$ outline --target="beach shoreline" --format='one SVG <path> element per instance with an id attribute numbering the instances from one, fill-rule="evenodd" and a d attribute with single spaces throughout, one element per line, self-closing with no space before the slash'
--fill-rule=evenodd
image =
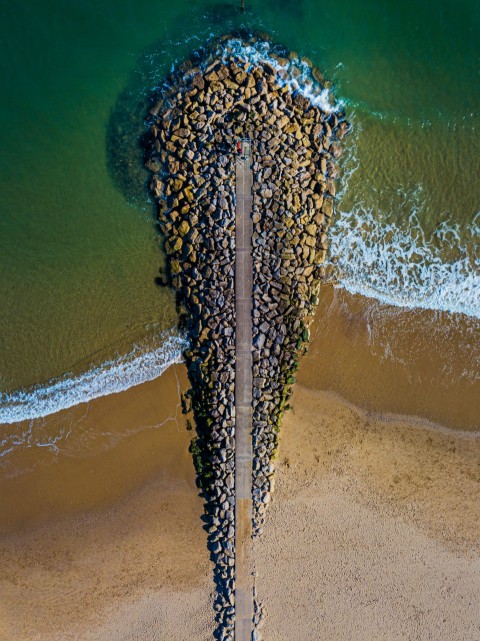
<path id="1" fill-rule="evenodd" d="M 346 600 L 355 587 L 387 608 L 385 612 L 402 611 L 411 623 L 416 599 L 426 599 L 421 577 L 427 562 L 431 596 L 450 613 L 443 629 L 429 616 L 421 616 L 416 628 L 424 635 L 412 638 L 444 638 L 473 641 L 471 631 L 480 625 L 480 619 L 466 603 L 478 581 L 479 551 L 480 525 L 477 464 L 480 444 L 477 436 L 436 429 L 431 423 L 390 415 L 386 421 L 350 404 L 331 392 L 313 391 L 297 384 L 281 433 L 276 485 L 264 532 L 256 544 L 259 598 L 266 604 L 266 638 L 298 640 L 313 635 L 321 613 L 322 629 L 333 638 L 362 640 L 386 633 L 385 618 L 375 618 L 353 636 Z M 124 451 L 133 453 L 152 449 L 152 435 L 160 439 L 154 454 L 158 461 L 134 488 L 125 486 L 124 497 L 99 492 L 95 507 L 64 510 L 42 508 L 43 515 L 3 534 L 0 545 L 3 571 L 0 640 L 11 641 L 87 639 L 137 641 L 207 640 L 213 632 L 212 571 L 201 514 L 202 509 L 188 447 L 191 434 L 173 422 L 149 433 L 136 432 Z M 126 406 L 144 407 L 159 391 L 152 382 L 133 390 Z M 297 634 L 285 617 L 293 583 L 304 626 Z M 360 617 L 366 617 L 366 600 L 355 600 L 348 606 Z M 400 634 L 404 620 L 398 616 L 389 625 Z M 141 455 L 132 457 L 132 477 L 142 461 Z M 342 545 L 334 545 L 342 528 Z M 374 566 L 387 571 L 372 574 Z M 469 622 L 462 633 L 461 622 Z M 102 456 L 109 460 L 109 449 Z"/>
<path id="2" fill-rule="evenodd" d="M 470 437 L 462 449 L 461 437 L 455 438 L 456 452 L 452 452 L 451 435 L 437 434 L 397 418 L 385 423 L 325 392 L 313 392 L 297 386 L 293 399 L 293 410 L 285 420 L 275 494 L 264 536 L 256 545 L 259 594 L 265 594 L 265 638 L 279 641 L 330 638 L 336 641 L 380 639 L 442 639 L 472 641 L 478 637 L 480 618 L 475 605 L 479 587 L 480 552 L 479 485 L 477 466 L 479 441 Z"/>
<path id="3" fill-rule="evenodd" d="M 439 10 L 423 3 L 337 3 L 327 26 L 315 2 L 213 3 L 209 2 L 57 4 L 6 3 L 0 31 L 5 63 L 0 69 L 5 98 L 0 107 L 3 148 L 0 205 L 0 641 L 480 641 L 480 296 L 480 162 L 479 3 L 446 4 Z"/>

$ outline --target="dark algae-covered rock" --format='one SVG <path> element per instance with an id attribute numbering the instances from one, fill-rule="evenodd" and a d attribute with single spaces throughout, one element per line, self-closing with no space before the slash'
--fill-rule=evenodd
<path id="1" fill-rule="evenodd" d="M 252 222 L 253 280 L 253 424 L 252 428 L 253 462 L 252 494 L 254 535 L 261 532 L 273 485 L 274 465 L 279 430 L 300 359 L 309 341 L 308 327 L 315 310 L 327 247 L 327 231 L 333 214 L 335 194 L 335 161 L 340 153 L 339 141 L 349 129 L 343 115 L 329 103 L 321 72 L 307 60 L 301 61 L 283 48 L 280 55 L 257 37 L 243 38 L 227 36 L 176 69 L 168 79 L 168 85 L 150 111 L 145 164 L 151 172 L 150 189 L 156 203 L 159 225 L 165 240 L 169 280 L 175 291 L 190 343 L 184 355 L 192 388 L 181 400 L 185 412 L 193 411 L 197 433 L 191 447 L 205 504 L 205 519 L 215 574 L 218 639 L 234 639 L 235 602 L 235 304 L 234 275 L 235 255 L 235 156 L 239 139 L 251 140 L 253 180 Z"/>

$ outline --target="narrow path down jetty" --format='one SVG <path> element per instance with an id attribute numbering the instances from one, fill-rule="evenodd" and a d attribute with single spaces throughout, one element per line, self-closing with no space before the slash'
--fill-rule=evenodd
<path id="1" fill-rule="evenodd" d="M 242 154 L 236 157 L 236 201 L 235 218 L 236 240 L 235 269 L 235 308 L 236 312 L 235 369 L 235 619 L 235 641 L 251 641 L 253 628 L 253 569 L 252 546 L 252 461 L 253 457 L 252 438 L 252 375 L 253 365 L 252 342 L 253 277 L 252 238 L 253 227 L 252 216 L 252 192 L 253 178 L 251 164 L 251 143 L 245 140 L 242 144 Z"/>
<path id="2" fill-rule="evenodd" d="M 168 275 L 189 345 L 183 353 L 191 386 L 182 396 L 183 412 L 193 411 L 196 431 L 190 447 L 205 505 L 204 521 L 213 568 L 215 624 L 214 636 L 217 641 L 259 641 L 263 612 L 256 593 L 254 539 L 262 534 L 267 509 L 274 489 L 275 458 L 281 424 L 302 355 L 307 349 L 310 325 L 318 300 L 320 283 L 326 275 L 327 232 L 334 212 L 336 161 L 341 152 L 341 141 L 350 128 L 343 113 L 333 104 L 321 72 L 283 47 L 271 44 L 254 34 L 231 34 L 213 42 L 178 65 L 166 79 L 158 99 L 149 112 L 150 132 L 145 138 L 145 164 L 152 173 L 149 187 L 157 205 L 159 227 L 164 235 Z M 299 86 L 308 81 L 309 97 Z M 238 155 L 237 140 L 244 141 Z"/>

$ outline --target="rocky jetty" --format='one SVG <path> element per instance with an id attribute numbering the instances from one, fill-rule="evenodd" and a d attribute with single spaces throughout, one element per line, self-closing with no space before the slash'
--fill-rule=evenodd
<path id="1" fill-rule="evenodd" d="M 253 206 L 254 305 L 253 438 L 253 478 L 254 532 L 260 534 L 273 487 L 274 461 L 282 415 L 286 408 L 300 354 L 305 350 L 309 335 L 308 326 L 316 306 L 335 194 L 335 161 L 340 153 L 339 141 L 349 128 L 342 114 L 323 107 L 325 93 L 320 72 L 288 51 L 267 52 L 259 38 L 226 37 L 208 50 L 197 53 L 173 72 L 149 116 L 149 134 L 146 139 L 146 166 L 151 170 L 150 188 L 157 206 L 159 227 L 164 234 L 170 281 L 177 294 L 177 301 L 190 344 L 185 357 L 192 386 L 184 398 L 184 411 L 193 410 L 197 433 L 191 448 L 205 502 L 205 518 L 215 573 L 219 639 L 233 639 L 235 608 L 234 595 L 235 539 L 234 516 L 235 491 L 234 474 L 235 428 L 234 401 L 235 328 L 234 281 L 235 245 L 235 157 L 237 141 L 246 137 L 252 142 L 254 183 Z M 295 87 L 300 72 L 307 79 L 304 92 Z"/>
<path id="2" fill-rule="evenodd" d="M 305 352 L 309 339 L 309 328 L 316 307 L 327 249 L 327 231 L 332 217 L 336 175 L 335 160 L 340 155 L 339 140 L 347 129 L 346 121 L 337 113 L 326 114 L 300 93 L 296 95 L 270 87 L 267 79 L 266 106 L 262 117 L 272 126 L 266 128 L 259 125 L 255 148 L 253 217 L 254 277 L 254 391 L 253 443 L 255 452 L 253 490 L 255 531 L 260 532 L 274 482 L 274 457 L 278 442 L 278 432 L 299 364 L 299 356 Z"/>

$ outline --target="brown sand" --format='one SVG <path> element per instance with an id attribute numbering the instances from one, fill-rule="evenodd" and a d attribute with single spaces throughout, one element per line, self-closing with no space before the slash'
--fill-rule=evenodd
<path id="1" fill-rule="evenodd" d="M 45 441 L 51 440 L 52 434 L 68 434 L 57 442 L 58 451 L 46 447 L 18 448 L 14 454 L 3 460 L 0 469 L 0 533 L 49 521 L 54 518 L 94 508 L 100 508 L 126 496 L 160 474 L 168 477 L 180 467 L 189 479 L 193 493 L 195 488 L 188 445 L 193 434 L 185 430 L 185 421 L 180 409 L 179 389 L 187 387 L 185 367 L 173 366 L 160 378 L 120 393 L 98 399 L 86 405 L 81 405 L 27 425 L 14 428 L 35 431 L 43 428 Z"/>
<path id="2" fill-rule="evenodd" d="M 259 595 L 267 607 L 265 641 L 319 641 L 480 640 L 478 597 L 480 593 L 480 447 L 478 435 L 448 430 L 409 417 L 379 416 L 375 412 L 392 411 L 424 417 L 459 430 L 478 429 L 480 392 L 477 384 L 461 374 L 472 365 L 462 345 L 462 330 L 448 330 L 448 341 L 437 334 L 442 323 L 427 312 L 379 311 L 375 302 L 326 287 L 323 291 L 309 354 L 303 361 L 290 412 L 282 429 L 276 490 L 263 537 L 256 547 Z M 24 426 L 47 435 L 63 431 L 58 452 L 47 448 L 21 448 L 0 467 L 0 641 L 201 641 L 212 638 L 211 570 L 188 446 L 191 436 L 180 413 L 178 390 L 187 386 L 184 367 L 172 367 L 158 380 Z M 325 389 L 334 389 L 369 412 L 349 405 Z"/>
<path id="3" fill-rule="evenodd" d="M 464 430 L 480 430 L 480 395 L 478 325 L 472 330 L 472 319 L 419 309 L 407 310 L 383 305 L 372 299 L 350 294 L 344 290 L 323 286 L 313 328 L 309 354 L 303 359 L 298 378 L 301 385 L 318 390 L 331 390 L 363 408 L 376 412 L 392 412 L 422 417 L 449 427 Z"/>
<path id="4" fill-rule="evenodd" d="M 258 594 L 267 607 L 265 634 L 266 641 L 347 641 L 396 640 L 479 641 L 478 595 L 480 591 L 480 565 L 479 438 L 398 417 L 380 421 L 329 393 L 312 392 L 297 385 L 282 433 L 277 484 L 265 533 L 256 548 Z M 73 504 L 69 509 L 62 499 L 66 492 L 53 493 L 51 514 L 43 498 L 43 518 L 28 509 L 29 523 L 9 528 L 0 539 L 0 641 L 94 641 L 203 641 L 212 638 L 211 571 L 201 519 L 202 505 L 197 493 L 187 447 L 191 435 L 172 420 L 156 430 L 135 431 L 112 448 L 91 455 L 107 492 L 81 483 L 85 462 L 68 477 Z M 116 396 L 118 430 L 126 429 L 125 422 L 148 419 L 140 409 L 153 402 L 152 414 L 157 415 L 158 382 Z M 124 498 L 109 499 L 108 470 L 117 484 L 133 475 L 138 489 L 123 489 Z M 109 408 L 112 398 L 99 401 L 94 413 Z M 163 398 L 163 404 L 176 406 L 177 397 Z M 130 451 L 132 472 L 126 473 Z M 56 482 L 68 479 L 62 471 Z M 138 463 L 146 461 L 143 475 Z M 115 472 L 115 456 L 120 469 Z"/>
<path id="5" fill-rule="evenodd" d="M 213 626 L 210 600 L 211 584 L 204 532 L 201 528 L 201 501 L 192 490 L 188 479 L 177 478 L 173 480 L 160 479 L 133 493 L 128 499 L 101 512 L 79 515 L 3 539 L 1 543 L 1 575 L 0 638 L 5 641 L 23 641 L 37 639 L 57 641 L 130 639 L 149 640 L 210 639 Z"/>
<path id="6" fill-rule="evenodd" d="M 4 533 L 0 540 L 0 640 L 5 641 L 27 641 L 38 639 L 51 641 L 131 639 L 177 641 L 181 639 L 210 640 L 213 624 L 211 568 L 206 549 L 206 534 L 202 528 L 202 501 L 198 496 L 188 444 L 191 437 L 180 416 L 157 428 L 149 426 L 149 411 L 158 418 L 169 404 L 176 408 L 176 384 L 158 408 L 158 381 L 92 404 L 90 419 L 94 416 L 99 429 L 105 410 L 111 430 L 116 422 L 119 430 L 143 426 L 122 439 L 113 447 L 97 449 L 75 460 L 59 454 L 56 460 L 43 460 L 42 465 L 29 475 L 4 482 L 19 503 L 15 510 L 2 512 Z M 164 394 L 175 379 L 173 369 L 169 374 L 173 381 L 162 381 Z M 35 494 L 35 480 L 39 489 L 51 487 L 49 495 L 41 491 Z M 14 502 L 2 495 L 3 504 L 11 508 Z M 100 438 L 103 430 L 95 433 Z"/>
<path id="7" fill-rule="evenodd" d="M 476 437 L 439 430 L 430 425 L 397 419 L 377 420 L 328 393 L 315 393 L 297 386 L 293 399 L 293 410 L 286 419 L 281 444 L 276 489 L 264 535 L 256 547 L 257 587 L 266 607 L 265 639 L 279 641 L 321 640 L 338 641 L 388 640 L 477 641 L 480 637 L 480 611 L 477 604 L 480 591 L 480 443 Z"/>

